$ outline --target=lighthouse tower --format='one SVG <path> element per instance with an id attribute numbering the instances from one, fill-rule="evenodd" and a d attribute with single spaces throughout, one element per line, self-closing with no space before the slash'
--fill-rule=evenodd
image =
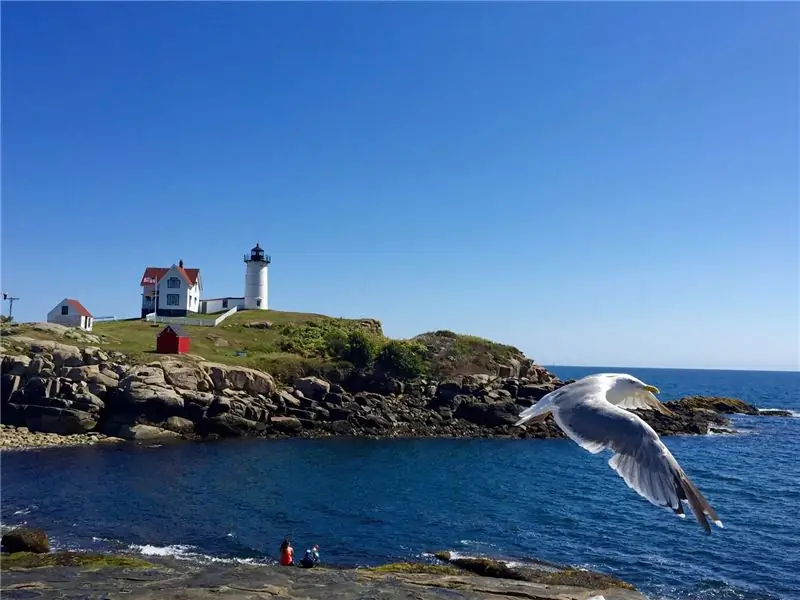
<path id="1" fill-rule="evenodd" d="M 267 310 L 268 306 L 268 269 L 271 259 L 258 244 L 251 250 L 249 255 L 244 255 L 244 261 L 246 266 L 244 309 Z"/>

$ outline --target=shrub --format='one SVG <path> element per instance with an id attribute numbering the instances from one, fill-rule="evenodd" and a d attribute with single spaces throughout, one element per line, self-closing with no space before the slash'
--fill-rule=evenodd
<path id="1" fill-rule="evenodd" d="M 426 348 L 417 342 L 400 340 L 391 340 L 384 345 L 376 359 L 376 367 L 385 374 L 403 379 L 413 379 L 423 376 L 427 370 L 427 363 L 425 359 Z"/>
<path id="2" fill-rule="evenodd" d="M 362 329 L 357 329 L 350 332 L 347 337 L 343 351 L 339 354 L 339 358 L 350 363 L 355 367 L 359 369 L 371 368 L 379 354 L 381 347 L 381 341 L 377 336 Z"/>

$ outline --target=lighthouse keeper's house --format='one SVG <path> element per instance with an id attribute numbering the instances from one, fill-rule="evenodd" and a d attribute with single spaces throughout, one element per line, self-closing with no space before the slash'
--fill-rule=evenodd
<path id="1" fill-rule="evenodd" d="M 141 315 L 143 318 L 154 311 L 158 316 L 173 317 L 184 317 L 199 312 L 202 281 L 199 268 L 185 268 L 181 259 L 178 264 L 168 268 L 156 267 L 147 267 L 141 279 L 142 295 Z"/>

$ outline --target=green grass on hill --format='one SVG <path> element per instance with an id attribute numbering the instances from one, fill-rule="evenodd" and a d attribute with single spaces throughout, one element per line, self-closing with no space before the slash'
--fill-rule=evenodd
<path id="1" fill-rule="evenodd" d="M 332 368 L 343 369 L 377 370 L 399 379 L 410 379 L 426 375 L 438 377 L 481 372 L 494 374 L 496 366 L 521 353 L 514 348 L 479 338 L 440 331 L 418 336 L 412 340 L 390 340 L 384 336 L 379 322 L 372 319 L 356 319 L 334 318 L 317 314 L 268 310 L 264 311 L 241 311 L 231 316 L 217 327 L 180 325 L 191 338 L 190 360 L 193 356 L 211 361 L 252 367 L 268 372 L 284 380 L 307 374 L 323 374 Z M 140 362 L 149 362 L 162 356 L 155 352 L 157 334 L 166 326 L 162 323 L 154 324 L 141 319 L 95 323 L 93 333 L 100 338 L 99 346 L 108 351 L 119 351 Z M 23 324 L 6 333 L 56 340 L 57 334 L 32 328 Z M 61 339 L 66 343 L 77 343 L 71 339 Z"/>

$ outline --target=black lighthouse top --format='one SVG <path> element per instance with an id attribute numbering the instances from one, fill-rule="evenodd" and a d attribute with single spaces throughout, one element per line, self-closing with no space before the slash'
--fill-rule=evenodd
<path id="1" fill-rule="evenodd" d="M 267 264 L 271 264 L 271 259 L 269 255 L 265 255 L 264 251 L 257 242 L 256 246 L 251 249 L 249 257 L 248 255 L 244 255 L 244 262 L 258 262 Z"/>

